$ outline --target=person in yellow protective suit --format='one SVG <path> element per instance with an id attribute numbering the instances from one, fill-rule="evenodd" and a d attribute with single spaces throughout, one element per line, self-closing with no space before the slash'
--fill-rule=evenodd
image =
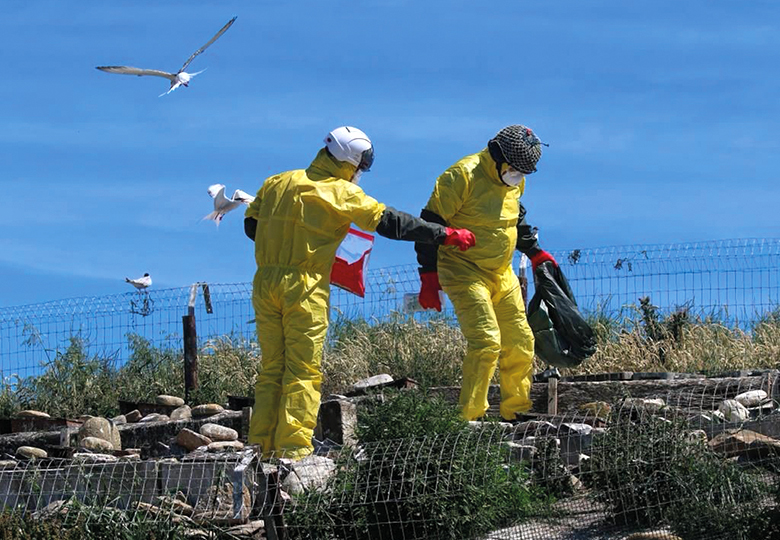
<path id="1" fill-rule="evenodd" d="M 450 246 L 464 250 L 474 245 L 474 237 L 471 232 L 430 223 L 389 207 L 366 195 L 357 184 L 360 175 L 369 169 L 373 161 L 373 145 L 366 135 L 356 128 L 344 126 L 329 133 L 322 148 L 307 169 L 284 172 L 267 178 L 245 213 L 245 233 L 254 241 L 257 269 L 253 283 L 253 305 L 256 315 L 257 334 L 262 354 L 262 368 L 257 378 L 254 407 L 248 438 L 250 444 L 260 444 L 264 458 L 275 456 L 299 459 L 313 452 L 312 437 L 320 403 L 321 361 L 328 323 L 329 280 L 336 251 L 352 223 L 367 231 L 374 231 L 387 238 Z"/>
<path id="2" fill-rule="evenodd" d="M 525 187 L 525 176 L 536 171 L 542 144 L 530 128 L 520 125 L 512 125 L 501 129 L 481 152 L 464 157 L 444 172 L 437 180 L 432 194 L 421 215 L 426 220 L 447 226 L 468 228 L 476 235 L 476 248 L 461 253 L 450 248 L 417 243 L 415 247 L 420 268 L 421 286 L 419 300 L 422 307 L 442 310 L 438 292 L 443 288 L 452 302 L 462 331 L 467 341 L 467 352 L 463 362 L 462 385 L 459 401 L 463 417 L 470 421 L 484 416 L 489 406 L 487 398 L 490 382 L 498 365 L 500 371 L 501 417 L 512 421 L 532 407 L 530 393 L 534 347 L 534 336 L 528 324 L 518 278 L 511 266 L 514 250 L 519 249 L 531 258 L 533 268 L 545 260 L 555 262 L 550 254 L 540 249 L 533 230 L 525 221 L 525 210 L 519 201 Z"/>

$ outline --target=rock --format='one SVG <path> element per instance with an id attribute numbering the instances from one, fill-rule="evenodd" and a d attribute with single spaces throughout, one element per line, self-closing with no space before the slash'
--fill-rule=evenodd
<path id="1" fill-rule="evenodd" d="M 685 440 L 688 444 L 698 445 L 703 445 L 708 443 L 708 437 L 706 432 L 702 429 L 698 429 L 687 432 L 684 436 Z"/>
<path id="2" fill-rule="evenodd" d="M 262 538 L 264 533 L 264 520 L 257 520 L 255 521 L 251 521 L 245 524 L 234 526 L 225 531 L 228 537 L 247 538 Z"/>
<path id="3" fill-rule="evenodd" d="M 0 469 L 15 468 L 17 465 L 17 461 L 10 459 L 6 459 L 4 460 L 0 460 Z"/>
<path id="4" fill-rule="evenodd" d="M 24 410 L 16 413 L 16 418 L 36 418 L 47 419 L 51 418 L 50 415 L 44 412 L 33 410 Z"/>
<path id="5" fill-rule="evenodd" d="M 199 431 L 203 435 L 209 438 L 213 441 L 234 441 L 238 439 L 238 435 L 237 430 L 216 424 L 210 423 L 206 423 L 201 426 Z"/>
<path id="6" fill-rule="evenodd" d="M 722 413 L 728 422 L 743 422 L 749 419 L 750 414 L 746 407 L 737 401 L 735 400 L 723 400 L 718 407 L 718 411 Z"/>
<path id="7" fill-rule="evenodd" d="M 80 453 L 76 452 L 78 453 L 74 453 L 72 458 L 74 462 L 81 463 L 109 463 L 118 462 L 119 458 L 115 456 L 106 454 L 98 453 Z"/>
<path id="8" fill-rule="evenodd" d="M 592 433 L 594 428 L 588 424 L 580 423 L 562 423 L 559 429 L 558 436 L 562 457 L 567 464 L 572 465 L 579 463 L 579 454 L 589 454 L 592 443 Z"/>
<path id="9" fill-rule="evenodd" d="M 167 415 L 156 413 L 150 413 L 142 418 L 137 422 L 142 423 L 159 422 L 168 421 L 171 419 Z"/>
<path id="10" fill-rule="evenodd" d="M 130 462 L 138 461 L 142 460 L 140 454 L 124 454 L 126 455 L 115 456 L 119 461 L 124 462 Z"/>
<path id="11" fill-rule="evenodd" d="M 71 500 L 59 500 L 52 502 L 39 510 L 31 514 L 31 518 L 34 520 L 38 520 L 43 521 L 58 517 L 60 518 L 66 516 L 71 506 Z"/>
<path id="12" fill-rule="evenodd" d="M 780 440 L 750 430 L 736 429 L 727 430 L 714 436 L 709 442 L 710 448 L 716 452 L 727 457 L 744 456 L 750 459 L 762 460 L 769 458 L 777 458 L 780 454 Z"/>
<path id="13" fill-rule="evenodd" d="M 586 490 L 584 485 L 575 475 L 571 474 L 568 477 L 568 482 L 570 487 L 573 492 L 580 492 Z"/>
<path id="14" fill-rule="evenodd" d="M 289 494 L 294 495 L 302 493 L 309 490 L 323 488 L 330 477 L 334 474 L 336 467 L 335 462 L 327 457 L 314 455 L 310 455 L 300 460 L 289 463 L 290 471 L 282 483 L 282 489 Z"/>
<path id="15" fill-rule="evenodd" d="M 609 416 L 611 410 L 611 406 L 607 403 L 602 401 L 595 401 L 582 404 L 578 408 L 579 411 L 591 416 L 599 418 L 605 418 Z"/>
<path id="16" fill-rule="evenodd" d="M 744 392 L 734 397 L 734 400 L 738 402 L 747 408 L 753 407 L 757 407 L 768 399 L 768 395 L 766 391 L 762 390 L 754 390 L 750 391 Z"/>
<path id="17" fill-rule="evenodd" d="M 82 448 L 92 451 L 100 453 L 108 453 L 114 451 L 113 445 L 107 440 L 96 437 L 87 436 L 82 439 L 79 443 Z"/>
<path id="18" fill-rule="evenodd" d="M 192 451 L 201 446 L 205 446 L 211 444 L 212 440 L 206 436 L 186 428 L 184 428 L 176 435 L 176 443 L 189 451 Z"/>
<path id="19" fill-rule="evenodd" d="M 341 445 L 346 444 L 356 446 L 358 442 L 355 436 L 354 431 L 357 424 L 357 409 L 356 404 L 347 398 L 341 399 L 330 399 L 322 403 L 319 410 L 317 424 L 315 430 L 315 438 L 322 441 L 329 440 Z"/>
<path id="20" fill-rule="evenodd" d="M 593 430 L 593 426 L 585 423 L 562 423 L 559 428 L 558 433 L 559 437 L 568 436 L 583 436 L 590 435 Z"/>
<path id="21" fill-rule="evenodd" d="M 45 450 L 39 448 L 28 446 L 19 446 L 16 451 L 16 455 L 23 458 L 30 459 L 46 458 L 49 456 Z"/>
<path id="22" fill-rule="evenodd" d="M 218 404 L 205 404 L 203 405 L 199 405 L 191 409 L 192 417 L 205 417 L 210 416 L 224 412 L 224 408 Z"/>
<path id="23" fill-rule="evenodd" d="M 393 377 L 388 374 L 380 374 L 355 382 L 353 385 L 353 391 L 365 391 L 373 387 L 393 382 Z"/>
<path id="24" fill-rule="evenodd" d="M 182 405 L 170 413 L 170 419 L 173 421 L 186 420 L 190 420 L 192 417 L 191 408 L 187 405 Z"/>
<path id="25" fill-rule="evenodd" d="M 652 413 L 657 412 L 667 406 L 663 398 L 624 398 L 622 409 L 633 408 L 647 411 Z"/>
<path id="26" fill-rule="evenodd" d="M 160 508 L 152 504 L 140 501 L 133 501 L 130 506 L 137 511 L 148 515 L 157 516 L 161 515 L 163 513 Z"/>
<path id="27" fill-rule="evenodd" d="M 111 421 L 116 425 L 122 425 L 127 424 L 127 419 L 125 415 L 120 415 L 112 418 Z"/>
<path id="28" fill-rule="evenodd" d="M 158 395 L 155 399 L 156 403 L 159 405 L 177 407 L 184 405 L 185 403 L 184 399 L 176 396 L 166 395 Z"/>
<path id="29" fill-rule="evenodd" d="M 479 421 L 471 421 L 467 422 L 467 426 L 472 429 L 476 430 L 480 430 L 488 428 L 495 429 L 499 429 L 508 432 L 513 429 L 513 425 L 508 422 L 491 422 L 489 423 L 477 420 Z"/>
<path id="30" fill-rule="evenodd" d="M 233 508 L 234 500 L 233 483 L 224 483 L 212 485 L 203 496 L 199 497 L 194 509 L 192 519 L 199 523 L 220 524 L 237 524 L 246 522 L 252 507 L 251 494 L 247 485 L 242 486 L 241 510 L 236 516 Z"/>
<path id="31" fill-rule="evenodd" d="M 161 509 L 169 510 L 174 513 L 187 516 L 193 516 L 194 508 L 186 502 L 186 498 L 183 493 L 177 492 L 174 497 L 166 496 L 157 497 L 158 503 Z"/>
<path id="32" fill-rule="evenodd" d="M 243 442 L 237 441 L 216 441 L 218 442 L 213 442 L 208 445 L 208 451 L 212 452 L 233 451 L 238 451 L 243 450 L 244 446 Z"/>
<path id="33" fill-rule="evenodd" d="M 533 461 L 536 453 L 536 446 L 521 444 L 509 441 L 505 443 L 510 450 L 510 455 L 512 460 L 521 461 Z"/>
<path id="34" fill-rule="evenodd" d="M 121 436 L 115 424 L 107 419 L 100 417 L 94 417 L 85 421 L 83 425 L 79 428 L 77 438 L 78 443 L 81 444 L 82 439 L 86 437 L 96 437 L 107 441 L 111 443 L 114 449 L 121 449 Z"/>
<path id="35" fill-rule="evenodd" d="M 535 420 L 527 420 L 529 421 L 520 422 L 511 427 L 514 433 L 514 439 L 517 440 L 530 436 L 539 436 L 556 435 L 558 432 L 558 427 L 550 422 Z"/>
<path id="36" fill-rule="evenodd" d="M 85 415 L 80 415 L 77 420 L 80 422 L 84 423 L 85 422 L 91 418 L 95 418 L 94 417 L 93 415 L 83 414 Z"/>
<path id="37" fill-rule="evenodd" d="M 128 423 L 135 423 L 139 421 L 142 417 L 142 415 L 138 409 L 135 409 L 125 415 L 126 419 Z"/>

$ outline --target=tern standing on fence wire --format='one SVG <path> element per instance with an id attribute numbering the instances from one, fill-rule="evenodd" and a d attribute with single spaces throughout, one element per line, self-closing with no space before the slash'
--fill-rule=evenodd
<path id="1" fill-rule="evenodd" d="M 439 176 L 430 199 L 420 215 L 423 219 L 446 226 L 468 228 L 476 235 L 476 247 L 464 253 L 450 248 L 417 243 L 415 247 L 420 268 L 421 288 L 418 300 L 423 307 L 441 311 L 439 291 L 443 289 L 452 301 L 462 331 L 467 341 L 467 351 L 463 365 L 463 379 L 459 402 L 463 417 L 469 421 L 485 416 L 489 406 L 487 398 L 490 382 L 498 365 L 500 371 L 501 417 L 513 421 L 517 416 L 530 410 L 534 337 L 527 321 L 519 280 L 511 265 L 514 250 L 518 249 L 530 258 L 533 268 L 545 261 L 556 262 L 549 253 L 540 249 L 532 227 L 525 220 L 526 211 L 519 201 L 525 186 L 525 176 L 535 172 L 543 144 L 532 130 L 522 125 L 510 125 L 500 130 L 481 152 L 464 157 Z"/>
<path id="2" fill-rule="evenodd" d="M 135 279 L 125 278 L 126 282 L 134 286 L 136 289 L 141 290 L 148 288 L 152 285 L 152 280 L 149 273 L 145 273 L 143 276 Z"/>
<path id="3" fill-rule="evenodd" d="M 258 376 L 255 392 L 255 402 L 249 430 L 249 444 L 260 444 L 264 459 L 274 456 L 301 459 L 313 451 L 312 438 L 320 403 L 321 362 L 328 324 L 329 280 L 337 248 L 346 235 L 352 223 L 367 231 L 374 231 L 387 238 L 436 245 L 445 244 L 464 251 L 474 245 L 474 235 L 468 230 L 451 228 L 428 222 L 386 206 L 364 193 L 357 183 L 362 173 L 369 170 L 374 158 L 374 148 L 368 137 L 358 128 L 343 126 L 332 131 L 325 137 L 325 144 L 307 169 L 284 172 L 267 178 L 245 213 L 245 233 L 254 241 L 257 270 L 253 283 L 253 299 L 258 339 L 262 354 L 262 368 Z"/>

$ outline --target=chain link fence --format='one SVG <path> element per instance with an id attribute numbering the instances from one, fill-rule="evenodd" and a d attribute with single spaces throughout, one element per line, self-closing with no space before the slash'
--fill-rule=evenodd
<path id="1" fill-rule="evenodd" d="M 692 315 L 712 318 L 723 323 L 747 328 L 761 318 L 776 314 L 780 303 L 780 239 L 743 239 L 685 244 L 627 246 L 554 252 L 571 286 L 583 312 L 619 318 L 635 316 L 640 298 L 647 298 L 664 314 L 683 307 Z M 182 345 L 182 317 L 191 312 L 195 315 L 200 343 L 219 336 L 230 336 L 251 341 L 255 340 L 254 316 L 251 301 L 251 282 L 234 284 L 195 284 L 189 287 L 158 289 L 107 296 L 76 298 L 23 306 L 0 308 L 0 372 L 4 378 L 15 375 L 21 378 L 37 374 L 77 336 L 89 354 L 108 359 L 121 366 L 130 355 L 128 335 L 139 336 L 162 349 L 180 349 Z M 419 278 L 414 264 L 370 270 L 366 277 L 366 294 L 363 298 L 334 287 L 331 296 L 332 316 L 337 317 L 379 319 L 404 311 L 405 301 L 419 290 Z M 519 274 L 528 276 L 528 295 L 533 295 L 533 280 L 518 253 L 514 265 Z M 451 315 L 451 306 L 447 303 L 444 310 Z M 427 313 L 417 313 L 415 317 L 427 317 Z"/>

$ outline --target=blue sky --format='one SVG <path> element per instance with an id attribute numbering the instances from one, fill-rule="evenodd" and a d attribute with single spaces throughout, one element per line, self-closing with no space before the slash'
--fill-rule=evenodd
<path id="1" fill-rule="evenodd" d="M 543 247 L 553 250 L 642 243 L 656 244 L 730 238 L 780 236 L 778 172 L 780 168 L 780 3 L 767 1 L 733 2 L 706 0 L 636 2 L 616 1 L 460 1 L 268 2 L 6 1 L 0 23 L 3 72 L 0 82 L 0 182 L 6 199 L 0 217 L 0 307 L 69 297 L 127 292 L 123 278 L 151 272 L 156 288 L 182 286 L 197 281 L 228 283 L 250 281 L 255 270 L 251 244 L 243 235 L 240 213 L 229 214 L 219 228 L 198 220 L 212 208 L 205 188 L 218 182 L 253 193 L 271 173 L 308 166 L 329 129 L 346 124 L 363 128 L 375 142 L 376 162 L 360 185 L 378 200 L 416 215 L 426 202 L 438 174 L 462 156 L 481 150 L 499 128 L 524 122 L 549 144 L 523 196 L 530 222 L 540 227 Z M 123 64 L 174 71 L 233 15 L 239 16 L 232 28 L 190 66 L 190 71 L 209 68 L 188 87 L 158 99 L 167 86 L 166 80 L 105 74 L 94 66 Z M 371 260 L 372 268 L 414 263 L 413 246 L 378 239 Z"/>

